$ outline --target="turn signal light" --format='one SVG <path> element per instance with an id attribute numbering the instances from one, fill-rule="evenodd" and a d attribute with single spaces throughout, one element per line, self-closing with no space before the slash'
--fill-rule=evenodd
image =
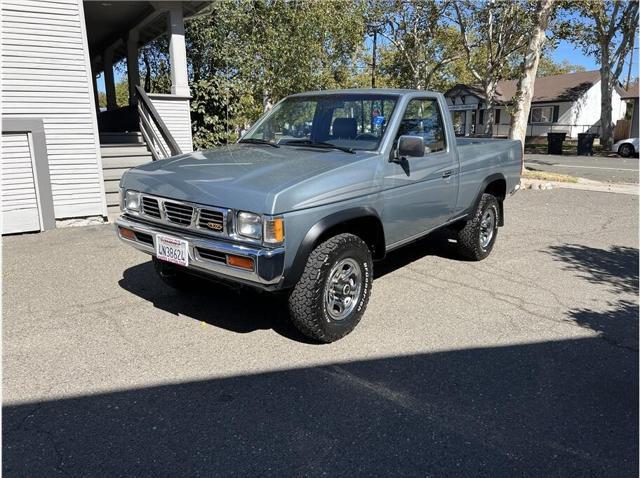
<path id="1" fill-rule="evenodd" d="M 132 240 L 136 240 L 136 238 L 135 234 L 133 230 L 121 227 L 119 227 L 119 232 L 121 236 L 122 237 L 126 239 Z"/>
<path id="2" fill-rule="evenodd" d="M 231 255 L 227 255 L 227 261 L 228 265 L 229 265 L 249 270 L 253 270 L 254 266 L 254 260 L 246 257 Z"/>

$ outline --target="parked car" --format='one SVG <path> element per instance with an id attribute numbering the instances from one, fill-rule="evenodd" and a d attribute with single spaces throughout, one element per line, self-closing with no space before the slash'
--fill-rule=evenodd
<path id="1" fill-rule="evenodd" d="M 618 154 L 623 157 L 630 157 L 638 153 L 639 149 L 639 138 L 628 138 L 617 142 L 613 145 L 612 150 Z"/>
<path id="2" fill-rule="evenodd" d="M 189 275 L 202 275 L 272 291 L 287 291 L 291 321 L 306 335 L 320 342 L 333 342 L 351 332 L 363 316 L 372 289 L 374 261 L 382 260 L 389 251 L 402 247 L 446 225 L 455 232 L 460 253 L 470 260 L 482 260 L 490 254 L 504 220 L 503 200 L 518 188 L 522 163 L 522 147 L 519 141 L 484 139 L 456 139 L 444 97 L 436 92 L 384 89 L 367 89 L 315 92 L 293 95 L 281 101 L 252 127 L 237 144 L 186 154 L 129 169 L 120 182 L 123 214 L 117 221 L 117 234 L 124 242 L 152 255 L 157 273 L 168 285 L 189 290 Z"/>

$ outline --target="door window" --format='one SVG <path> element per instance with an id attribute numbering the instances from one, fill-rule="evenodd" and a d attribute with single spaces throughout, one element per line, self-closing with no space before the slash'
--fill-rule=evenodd
<path id="1" fill-rule="evenodd" d="M 398 133 L 398 137 L 402 135 L 420 136 L 423 138 L 425 146 L 425 155 L 431 153 L 446 150 L 446 138 L 441 113 L 436 99 L 413 99 L 409 103 L 402 119 Z"/>

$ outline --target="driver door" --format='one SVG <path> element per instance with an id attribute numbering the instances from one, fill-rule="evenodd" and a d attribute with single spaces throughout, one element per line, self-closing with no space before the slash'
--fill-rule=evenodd
<path id="1" fill-rule="evenodd" d="M 400 135 L 413 135 L 422 137 L 425 145 L 424 155 L 420 157 L 397 158 L 396 162 L 389 161 L 385 165 L 383 189 L 384 207 L 383 216 L 387 245 L 391 246 L 420 235 L 448 221 L 453 211 L 457 197 L 458 183 L 457 159 L 455 155 L 455 148 L 449 146 L 453 138 L 448 138 L 440 106 L 436 98 L 411 98 L 404 112 L 394 143 L 394 152 Z"/>

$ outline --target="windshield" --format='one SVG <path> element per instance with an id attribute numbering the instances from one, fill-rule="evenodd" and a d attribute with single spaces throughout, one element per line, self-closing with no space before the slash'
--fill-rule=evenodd
<path id="1" fill-rule="evenodd" d="M 241 141 L 268 141 L 277 145 L 320 146 L 333 146 L 347 150 L 377 150 L 397 101 L 397 96 L 369 94 L 337 94 L 333 95 L 303 96 L 287 98 L 278 105 L 243 137 Z"/>

